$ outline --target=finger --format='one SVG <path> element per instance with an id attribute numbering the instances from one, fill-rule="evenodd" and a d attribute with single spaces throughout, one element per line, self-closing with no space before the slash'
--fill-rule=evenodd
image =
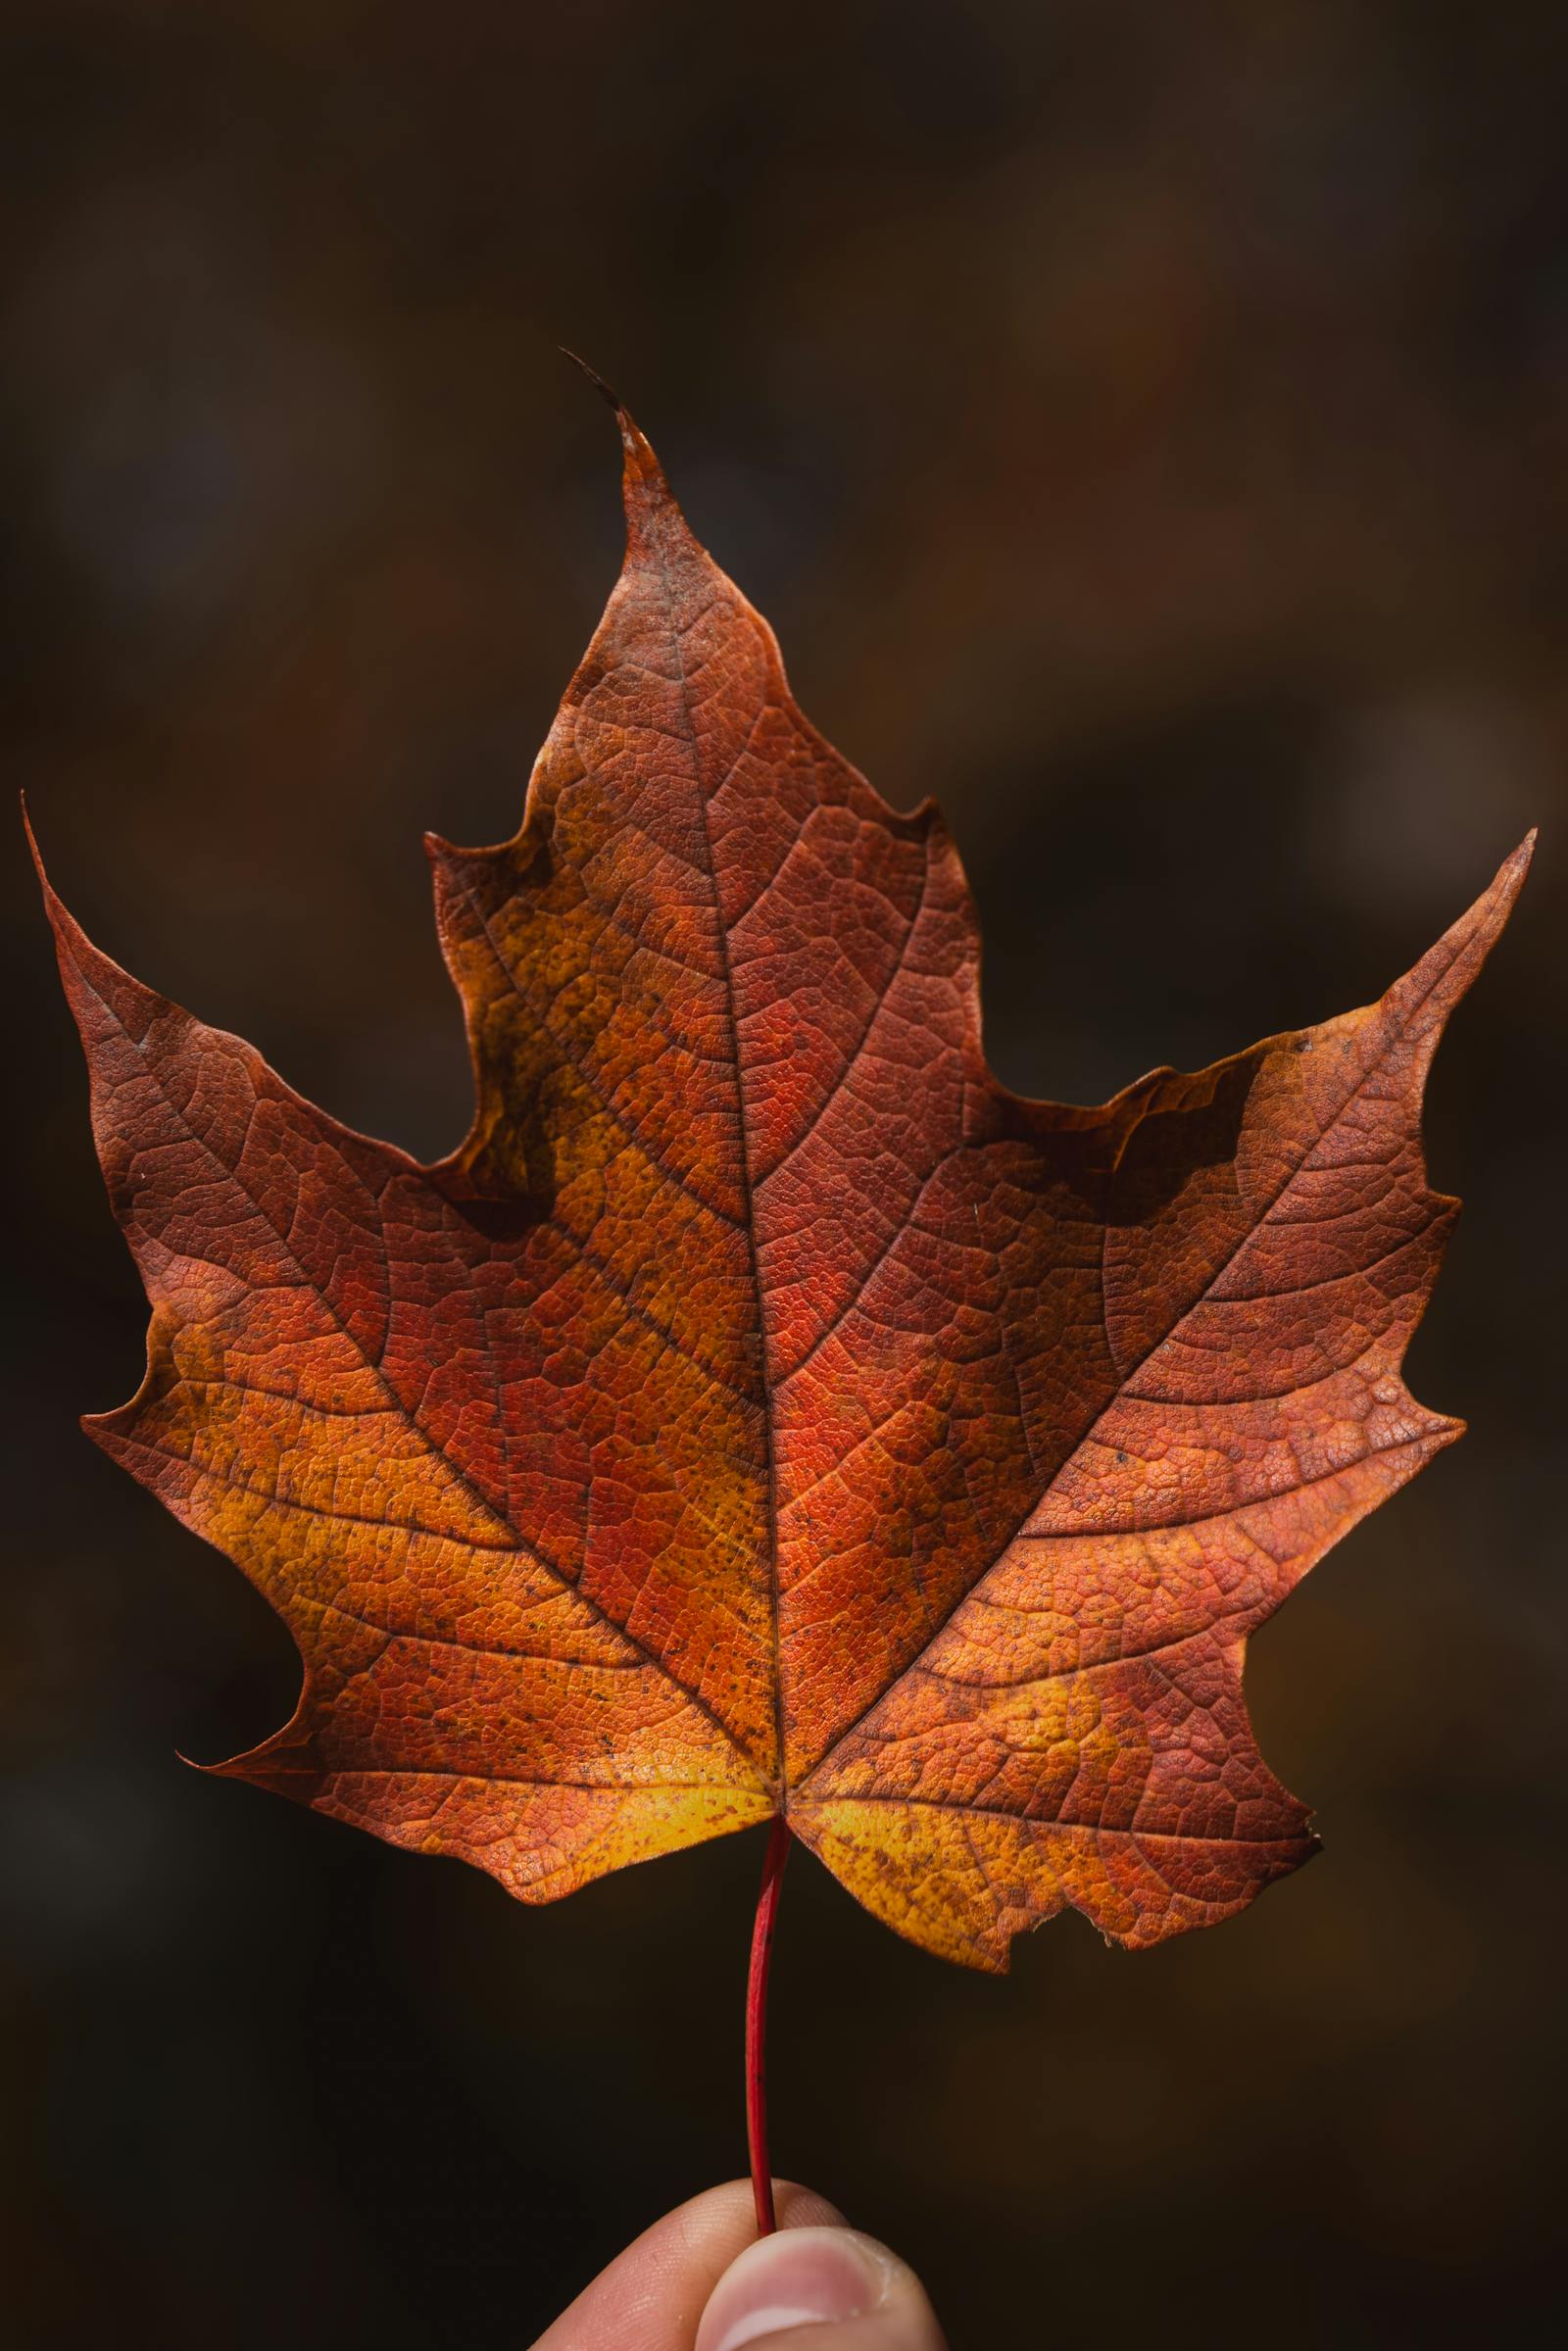
<path id="1" fill-rule="evenodd" d="M 716 2284 L 697 2329 L 695 2351 L 945 2351 L 945 2339 L 921 2284 L 908 2267 L 874 2239 L 840 2228 L 800 2227 L 756 2242 L 740 2253 Z"/>
<path id="2" fill-rule="evenodd" d="M 643 2233 L 599 2276 L 540 2338 L 534 2351 L 690 2351 L 699 2319 L 715 2284 L 735 2258 L 757 2238 L 751 2182 L 737 2181 L 710 2190 L 673 2211 Z M 792 2182 L 775 2181 L 775 2201 L 781 2231 L 808 2226 L 828 2231 L 843 2219 L 826 2200 Z"/>

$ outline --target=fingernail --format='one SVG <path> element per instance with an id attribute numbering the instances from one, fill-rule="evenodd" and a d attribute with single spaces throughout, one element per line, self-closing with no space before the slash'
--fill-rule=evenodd
<path id="1" fill-rule="evenodd" d="M 775 2332 L 858 2317 L 877 2308 L 883 2299 L 887 2275 L 864 2240 L 842 2230 L 827 2229 L 790 2229 L 759 2241 L 742 2254 L 720 2279 L 704 2313 L 697 2338 L 697 2351 L 734 2351 Z"/>

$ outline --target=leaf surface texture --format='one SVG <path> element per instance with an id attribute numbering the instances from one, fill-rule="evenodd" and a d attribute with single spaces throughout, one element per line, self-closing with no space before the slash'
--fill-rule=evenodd
<path id="1" fill-rule="evenodd" d="M 1242 1699 L 1245 1642 L 1333 1542 L 1459 1432 L 1413 1400 L 1399 1373 L 1455 1208 L 1427 1187 L 1418 1118 L 1432 1050 L 1507 915 L 1529 850 L 1379 1003 L 1189 1075 L 1159 1069 L 1098 1109 L 1021 1101 L 990 1076 L 981 1048 L 976 922 L 956 854 L 934 809 L 898 816 L 802 717 L 767 626 L 692 537 L 646 441 L 623 416 L 629 546 L 620 581 L 536 766 L 516 838 L 478 852 L 430 843 L 442 944 L 467 1014 L 477 1103 L 467 1142 L 431 1168 L 347 1130 L 293 1093 L 245 1043 L 204 1026 L 100 955 L 50 893 L 64 980 L 86 1046 L 102 1164 L 153 1305 L 147 1376 L 131 1402 L 87 1424 L 101 1445 L 247 1574 L 292 1629 L 306 1671 L 295 1718 L 260 1747 L 220 1767 L 409 1846 L 475 1861 L 528 1901 L 780 1811 L 858 1898 L 902 1933 L 956 1961 L 1003 1968 L 1011 1935 L 1070 1903 L 1131 1946 L 1228 1916 L 1314 1850 L 1307 1814 L 1264 1765 Z"/>

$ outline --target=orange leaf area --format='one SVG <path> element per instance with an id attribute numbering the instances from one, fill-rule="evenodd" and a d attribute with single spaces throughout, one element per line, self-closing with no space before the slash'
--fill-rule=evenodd
<path id="1" fill-rule="evenodd" d="M 1245 1641 L 1333 1542 L 1459 1432 L 1413 1401 L 1399 1373 L 1455 1208 L 1428 1189 L 1418 1136 L 1422 1087 L 1437 1038 L 1505 920 L 1530 845 L 1429 955 L 1375 1004 L 1186 1076 L 1159 1069 L 1098 1109 L 1022 1101 L 989 1075 L 981 1049 L 976 923 L 956 851 L 933 808 L 898 816 L 801 716 L 767 626 L 692 537 L 646 442 L 622 414 L 629 544 L 621 579 L 536 766 L 516 838 L 478 852 L 430 843 L 442 944 L 467 1014 L 478 1106 L 467 1142 L 431 1168 L 343 1128 L 292 1092 L 245 1043 L 202 1025 L 100 955 L 50 894 L 62 968 L 90 1064 L 97 1147 L 154 1310 L 142 1389 L 90 1432 L 184 1522 L 234 1558 L 292 1629 L 306 1671 L 294 1720 L 221 1767 L 404 1845 L 477 1862 L 524 1900 L 550 1900 L 605 1871 L 783 1814 L 847 1888 L 901 1933 L 955 1961 L 1004 1968 L 1010 1935 L 1071 1904 L 1129 1946 L 1225 1918 L 1314 1850 L 1307 1813 L 1265 1767 L 1242 1699 Z"/>

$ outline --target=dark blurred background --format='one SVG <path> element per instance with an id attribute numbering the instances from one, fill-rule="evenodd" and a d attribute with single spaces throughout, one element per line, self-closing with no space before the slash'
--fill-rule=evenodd
<path id="1" fill-rule="evenodd" d="M 615 455 L 606 415 L 554 346 L 580 348 L 634 400 L 703 537 L 777 623 L 805 707 L 897 804 L 941 796 L 982 905 L 992 1055 L 1012 1085 L 1080 1098 L 1367 1000 L 1426 946 L 1535 819 L 1545 847 L 1514 925 L 1439 1059 L 1428 1125 L 1434 1177 L 1471 1201 L 1410 1368 L 1417 1393 L 1474 1433 L 1331 1558 L 1255 1645 L 1249 1689 L 1269 1758 L 1319 1810 L 1327 1855 L 1238 1922 L 1133 1959 L 1069 1918 L 1018 1947 L 1009 1980 L 965 1976 L 898 1943 L 802 1857 L 790 1874 L 775 1983 L 776 2158 L 920 2262 L 960 2350 L 1058 2340 L 1311 2346 L 1541 2338 L 1560 2259 L 1545 2182 L 1562 2125 L 1561 1058 L 1568 436 L 1568 25 L 1559 7 L 1338 1 L 695 4 L 9 0 L 0 93 L 9 296 L 3 416 L 11 758 L 62 887 L 102 942 L 149 981 L 257 1041 L 288 1078 L 346 1119 L 433 1156 L 466 1125 L 467 1068 L 430 920 L 419 832 L 498 838 L 618 561 Z M 24 2343 L 513 2351 L 659 2211 L 741 2166 L 740 1999 L 760 1836 L 637 1869 L 549 1911 L 177 1763 L 249 1745 L 293 1702 L 293 1652 L 267 1607 L 76 1432 L 137 1381 L 145 1313 L 91 1159 L 80 1066 L 21 857 L 9 854 L 10 1277 L 17 1334 L 5 1647 L 6 2303 Z"/>

